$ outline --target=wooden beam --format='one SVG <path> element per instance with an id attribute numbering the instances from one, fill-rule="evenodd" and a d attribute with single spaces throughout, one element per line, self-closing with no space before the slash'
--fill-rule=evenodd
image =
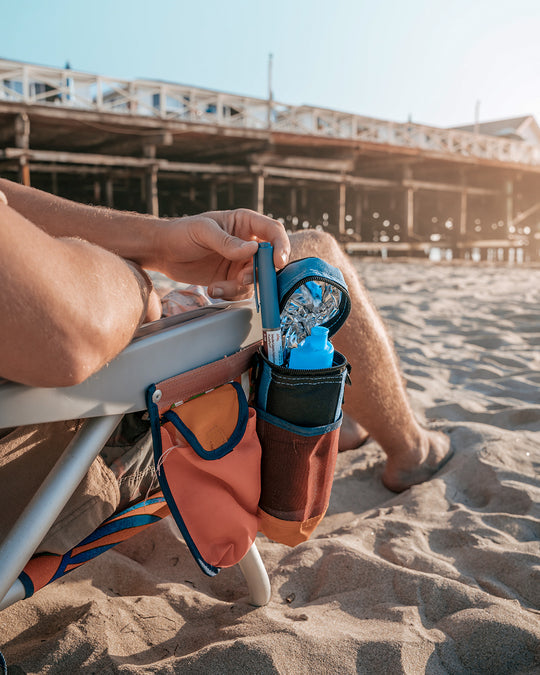
<path id="1" fill-rule="evenodd" d="M 108 176 L 105 183 L 106 201 L 106 205 L 110 208 L 114 208 L 114 189 L 112 177 Z"/>
<path id="2" fill-rule="evenodd" d="M 448 184 L 435 182 L 421 181 L 413 179 L 404 179 L 402 185 L 407 189 L 412 188 L 416 190 L 420 189 L 450 192 L 461 192 L 463 188 L 463 185 L 457 184 Z M 469 194 L 484 195 L 496 195 L 500 194 L 500 191 L 493 189 L 467 186 L 467 190 Z"/>
<path id="3" fill-rule="evenodd" d="M 540 202 L 537 203 L 521 213 L 520 213 L 514 217 L 513 221 L 514 227 L 520 224 L 530 216 L 532 215 L 540 209 Z"/>
<path id="4" fill-rule="evenodd" d="M 20 157 L 19 164 L 19 182 L 23 185 L 29 187 L 31 186 L 30 173 L 30 168 L 26 157 Z"/>
<path id="5" fill-rule="evenodd" d="M 362 231 L 363 205 L 364 198 L 364 194 L 359 191 L 355 192 L 355 231 L 357 236 L 361 239 Z"/>
<path id="6" fill-rule="evenodd" d="M 408 188 L 406 192 L 406 236 L 408 240 L 414 239 L 414 191 L 412 188 Z"/>
<path id="7" fill-rule="evenodd" d="M 459 236 L 463 238 L 467 235 L 467 189 L 462 189 L 460 197 L 460 208 L 459 231 Z"/>
<path id="8" fill-rule="evenodd" d="M 408 252 L 425 250 L 427 248 L 435 245 L 431 242 L 425 241 L 427 242 L 400 242 L 396 243 L 392 242 L 385 243 L 377 242 L 351 242 L 345 244 L 345 249 L 347 253 L 376 251 L 380 251 L 383 249 Z"/>
<path id="9" fill-rule="evenodd" d="M 464 248 L 519 248 L 528 244 L 527 238 L 521 238 L 517 237 L 517 238 L 486 240 L 470 240 L 462 241 L 457 243 L 457 248 L 463 249 Z"/>
<path id="10" fill-rule="evenodd" d="M 292 215 L 296 215 L 297 211 L 297 190 L 294 186 L 290 190 L 290 214 Z"/>
<path id="11" fill-rule="evenodd" d="M 20 113 L 15 120 L 15 143 L 17 147 L 21 152 L 19 156 L 19 182 L 28 187 L 31 185 L 30 180 L 30 171 L 27 152 L 30 144 L 30 123 L 28 115 L 25 113 Z"/>
<path id="12" fill-rule="evenodd" d="M 159 171 L 165 172 L 225 175 L 240 175 L 248 171 L 255 173 L 260 172 L 262 168 L 260 165 L 245 166 L 210 163 L 179 162 L 149 157 L 131 157 L 90 153 L 57 151 L 16 148 L 6 148 L 0 151 L 0 159 L 17 159 L 25 155 L 33 164 L 37 162 L 93 166 L 132 168 L 141 170 L 156 165 Z M 284 167 L 264 166 L 265 175 L 298 180 L 334 183 L 340 183 L 344 181 L 349 185 L 375 189 L 406 189 L 461 192 L 464 186 L 407 179 L 400 181 L 360 176 L 344 175 L 327 171 L 317 171 Z M 500 194 L 497 190 L 475 187 L 467 187 L 468 194 L 481 195 L 495 195 Z"/>
<path id="13" fill-rule="evenodd" d="M 229 141 L 220 145 L 212 144 L 212 147 L 202 150 L 195 150 L 192 156 L 199 158 L 210 157 L 214 158 L 226 156 L 243 156 L 247 153 L 255 151 L 262 151 L 267 145 L 266 138 L 265 140 L 240 142 L 236 142 L 232 143 Z"/>
<path id="14" fill-rule="evenodd" d="M 370 155 L 365 155 L 357 151 L 356 153 L 357 157 L 357 168 L 362 171 L 369 171 L 387 170 L 390 166 L 394 168 L 398 166 L 411 166 L 422 162 L 424 158 L 418 157 L 393 157 L 390 159 L 387 155 L 383 158 L 375 159 Z"/>
<path id="15" fill-rule="evenodd" d="M 36 162 L 56 162 L 63 164 L 95 165 L 105 167 L 131 167 L 142 169 L 156 164 L 160 171 L 195 173 L 237 174 L 246 172 L 246 168 L 241 166 L 212 164 L 202 164 L 170 161 L 163 159 L 142 158 L 86 153 L 78 153 L 59 151 L 37 150 L 30 149 L 26 152 L 17 148 L 7 148 L 0 151 L 0 158 L 10 159 L 19 157 L 26 154 L 30 160 Z"/>
<path id="16" fill-rule="evenodd" d="M 209 186 L 209 210 L 214 211 L 218 210 L 218 199 L 217 184 L 215 180 L 211 180 Z"/>
<path id="17" fill-rule="evenodd" d="M 277 167 L 284 167 L 317 170 L 344 172 L 351 172 L 354 167 L 354 159 L 329 159 L 317 157 L 306 157 L 283 155 L 268 152 L 266 153 L 254 153 L 249 156 L 248 160 L 255 164 L 262 166 L 271 165 Z"/>
<path id="18" fill-rule="evenodd" d="M 261 172 L 255 176 L 254 181 L 254 210 L 260 213 L 264 213 L 264 191 L 265 187 L 264 182 L 264 174 Z"/>
<path id="19" fill-rule="evenodd" d="M 121 155 L 139 152 L 147 145 L 158 146 L 171 146 L 173 143 L 173 134 L 169 132 L 159 132 L 157 133 L 151 133 L 141 136 L 140 133 L 128 138 L 123 138 L 120 140 L 107 140 L 100 144 L 98 148 L 103 148 L 107 150 L 107 154 Z"/>
<path id="20" fill-rule="evenodd" d="M 271 166 L 264 166 L 265 173 L 269 176 L 276 176 L 299 180 L 304 180 L 337 183 L 345 182 L 351 185 L 362 185 L 367 187 L 382 188 L 400 187 L 399 182 L 382 179 L 376 179 L 352 176 L 348 175 L 344 176 L 338 173 L 333 173 L 322 171 L 314 171 Z M 259 171 L 263 168 L 257 165 L 249 167 L 254 172 Z"/>
<path id="21" fill-rule="evenodd" d="M 147 169 L 146 178 L 146 203 L 147 213 L 159 218 L 159 211 L 158 188 L 157 180 L 158 172 L 157 167 L 154 166 Z"/>
<path id="22" fill-rule="evenodd" d="M 52 172 L 64 174 L 89 175 L 102 175 L 109 174 L 116 177 L 140 177 L 144 172 L 133 168 L 120 168 L 110 167 L 88 166 L 49 163 L 33 162 L 29 162 L 30 170 L 35 173 L 47 173 Z"/>
<path id="23" fill-rule="evenodd" d="M 339 185 L 338 200 L 338 230 L 340 234 L 345 234 L 345 222 L 346 210 L 346 183 L 342 181 Z"/>
<path id="24" fill-rule="evenodd" d="M 506 183 L 506 222 L 507 232 L 509 232 L 510 228 L 513 224 L 514 216 L 514 184 L 512 180 L 508 180 Z"/>
<path id="25" fill-rule="evenodd" d="M 25 113 L 20 113 L 15 120 L 15 143 L 16 147 L 25 150 L 29 149 L 30 141 L 30 121 L 28 115 Z"/>

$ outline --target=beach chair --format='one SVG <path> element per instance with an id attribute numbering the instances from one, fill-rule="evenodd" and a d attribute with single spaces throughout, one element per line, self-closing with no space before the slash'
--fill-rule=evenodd
<path id="1" fill-rule="evenodd" d="M 83 383 L 72 387 L 44 389 L 8 382 L 0 383 L 0 429 L 21 425 L 84 418 L 84 423 L 0 546 L 0 610 L 32 594 L 34 590 L 61 576 L 168 514 L 163 496 L 159 492 L 143 503 L 110 518 L 93 534 L 64 556 L 38 556 L 32 559 L 32 555 L 124 415 L 146 409 L 145 392 L 149 384 L 182 373 L 190 381 L 190 371 L 222 359 L 228 364 L 229 375 L 221 373 L 222 382 L 214 382 L 213 387 L 235 378 L 245 369 L 261 338 L 260 321 L 249 303 L 222 303 L 166 318 L 141 327 L 130 345 L 107 366 Z M 258 607 L 266 604 L 270 597 L 270 581 L 254 543 L 238 564 L 247 582 L 250 602 Z"/>

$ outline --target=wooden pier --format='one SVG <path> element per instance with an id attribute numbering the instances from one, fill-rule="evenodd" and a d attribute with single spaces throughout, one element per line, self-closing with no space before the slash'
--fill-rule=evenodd
<path id="1" fill-rule="evenodd" d="M 0 60 L 0 175 L 83 202 L 171 217 L 209 210 L 246 206 L 282 219 L 287 229 L 317 228 L 331 232 L 340 239 L 349 252 L 424 255 L 433 247 L 451 250 L 454 257 L 512 257 L 518 250 L 523 259 L 540 260 L 540 130 L 533 118 L 526 118 L 527 138 L 523 141 L 513 127 L 498 134 L 482 132 L 482 124 L 476 129 L 441 129 L 418 124 L 392 122 L 307 106 L 292 106 L 269 100 L 252 98 L 169 83 L 140 80 L 122 80 L 72 71 Z"/>

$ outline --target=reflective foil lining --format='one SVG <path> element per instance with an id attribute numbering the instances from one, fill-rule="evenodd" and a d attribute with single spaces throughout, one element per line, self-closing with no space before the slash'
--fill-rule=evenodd
<path id="1" fill-rule="evenodd" d="M 281 312 L 281 330 L 283 338 L 284 355 L 287 363 L 291 348 L 297 347 L 311 332 L 312 326 L 324 325 L 338 314 L 341 301 L 341 291 L 334 286 L 323 281 L 307 281 L 298 288 L 290 297 Z"/>

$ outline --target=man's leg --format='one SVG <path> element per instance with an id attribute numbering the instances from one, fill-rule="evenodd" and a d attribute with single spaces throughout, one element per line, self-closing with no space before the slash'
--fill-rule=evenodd
<path id="1" fill-rule="evenodd" d="M 322 258 L 342 271 L 350 292 L 352 309 L 348 319 L 333 339 L 336 349 L 346 355 L 352 366 L 352 387 L 347 387 L 344 408 L 346 419 L 340 444 L 342 449 L 359 446 L 368 433 L 379 443 L 388 457 L 382 479 L 386 487 L 397 492 L 429 479 L 438 469 L 450 453 L 450 440 L 444 434 L 423 429 L 416 420 L 409 403 L 393 347 L 381 319 L 372 304 L 353 267 L 333 237 L 325 233 L 312 230 L 291 235 L 292 259 L 314 256 Z"/>

